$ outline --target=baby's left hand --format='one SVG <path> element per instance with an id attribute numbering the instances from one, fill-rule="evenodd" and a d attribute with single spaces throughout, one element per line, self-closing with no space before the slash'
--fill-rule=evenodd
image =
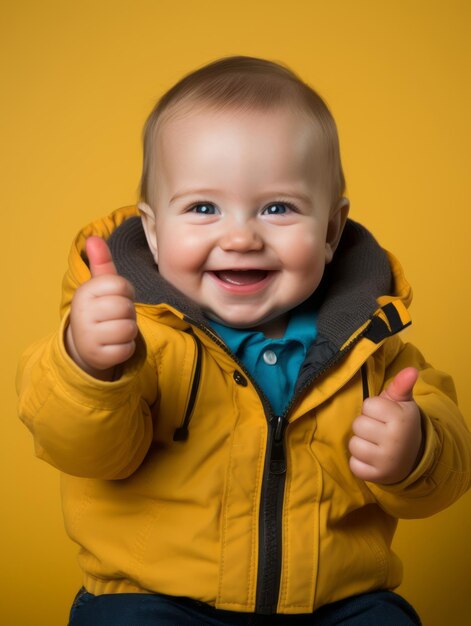
<path id="1" fill-rule="evenodd" d="M 353 435 L 349 443 L 350 457 L 350 466 L 352 473 L 360 479 L 376 483 L 389 484 L 399 482 L 408 476 L 418 464 L 422 441 L 421 418 L 419 409 L 413 398 L 412 391 L 418 377 L 418 371 L 410 366 L 399 372 L 388 386 L 379 396 L 368 398 L 363 403 L 362 414 L 353 421 Z"/>

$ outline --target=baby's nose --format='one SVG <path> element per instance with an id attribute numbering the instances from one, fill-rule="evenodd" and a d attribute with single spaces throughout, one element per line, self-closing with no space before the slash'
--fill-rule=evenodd
<path id="1" fill-rule="evenodd" d="M 249 224 L 240 225 L 232 224 L 220 238 L 219 245 L 224 251 L 234 251 L 241 252 L 262 250 L 263 246 L 263 241 L 260 235 L 257 231 L 255 227 Z"/>

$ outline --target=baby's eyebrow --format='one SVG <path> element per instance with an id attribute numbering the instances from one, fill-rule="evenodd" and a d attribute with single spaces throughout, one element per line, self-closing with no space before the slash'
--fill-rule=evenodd
<path id="1" fill-rule="evenodd" d="M 170 199 L 169 204 L 170 204 L 179 198 L 190 195 L 213 194 L 218 194 L 220 190 L 208 188 L 196 188 L 198 189 L 185 190 L 173 195 Z"/>
<path id="2" fill-rule="evenodd" d="M 289 198 L 302 201 L 308 204 L 311 200 L 310 196 L 301 192 L 289 192 L 280 190 L 280 191 L 275 190 L 260 195 L 260 200 L 266 199 Z M 183 197 L 191 195 L 200 195 L 211 194 L 216 195 L 221 193 L 220 190 L 212 188 L 197 188 L 195 189 L 185 190 L 175 194 L 169 199 L 169 204 L 171 204 L 176 200 Z"/>
<path id="3" fill-rule="evenodd" d="M 299 192 L 274 191 L 264 195 L 266 195 L 267 199 L 272 198 L 276 199 L 279 198 L 285 198 L 289 199 L 300 200 L 307 203 L 311 202 L 312 198 L 309 197 L 309 195 Z"/>

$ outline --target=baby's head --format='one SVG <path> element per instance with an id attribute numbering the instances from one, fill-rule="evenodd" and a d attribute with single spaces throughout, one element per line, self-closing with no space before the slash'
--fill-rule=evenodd
<path id="1" fill-rule="evenodd" d="M 202 307 L 208 317 L 234 327 L 259 329 L 272 336 L 283 334 L 287 312 L 307 299 L 316 289 L 339 241 L 348 211 L 348 202 L 343 196 L 345 186 L 335 123 L 323 100 L 288 69 L 268 61 L 247 57 L 230 57 L 210 64 L 185 77 L 161 98 L 147 120 L 144 135 L 144 162 L 141 186 L 141 214 L 148 242 L 162 276 Z"/>

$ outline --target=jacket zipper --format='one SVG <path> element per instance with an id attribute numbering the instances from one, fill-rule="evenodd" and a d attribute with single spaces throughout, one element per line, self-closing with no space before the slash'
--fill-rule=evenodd
<path id="1" fill-rule="evenodd" d="M 196 362 L 189 399 L 182 425 L 176 429 L 173 436 L 173 441 L 185 441 L 188 439 L 189 433 L 188 429 L 195 404 L 201 376 L 202 364 L 202 348 L 200 339 L 193 333 L 191 333 L 196 345 Z"/>
<path id="2" fill-rule="evenodd" d="M 259 544 L 257 582 L 255 613 L 268 615 L 276 613 L 280 589 L 282 562 L 282 518 L 287 466 L 284 434 L 288 424 L 287 416 L 298 397 L 318 378 L 345 356 L 365 334 L 367 327 L 329 361 L 297 391 L 282 416 L 275 416 L 272 412 L 268 399 L 241 362 L 215 334 L 203 325 L 185 316 L 186 320 L 201 330 L 223 349 L 234 360 L 254 386 L 261 398 L 268 424 L 268 436 L 262 485 L 259 521 Z"/>
<path id="3" fill-rule="evenodd" d="M 361 333 L 338 353 L 320 370 L 305 383 L 291 400 L 283 415 L 269 419 L 269 430 L 263 480 L 259 522 L 259 555 L 255 612 L 268 615 L 277 613 L 277 609 L 280 589 L 282 561 L 282 536 L 283 528 L 282 521 L 284 494 L 287 467 L 284 434 L 288 424 L 287 416 L 298 397 L 318 378 L 345 356 L 360 339 L 365 331 Z"/>
<path id="4" fill-rule="evenodd" d="M 288 422 L 282 415 L 269 420 L 269 429 L 262 490 L 259 523 L 259 554 L 255 613 L 270 614 L 275 613 L 277 608 L 281 575 L 282 555 L 282 523 L 283 505 L 286 474 L 286 457 L 284 439 L 284 433 Z"/>

